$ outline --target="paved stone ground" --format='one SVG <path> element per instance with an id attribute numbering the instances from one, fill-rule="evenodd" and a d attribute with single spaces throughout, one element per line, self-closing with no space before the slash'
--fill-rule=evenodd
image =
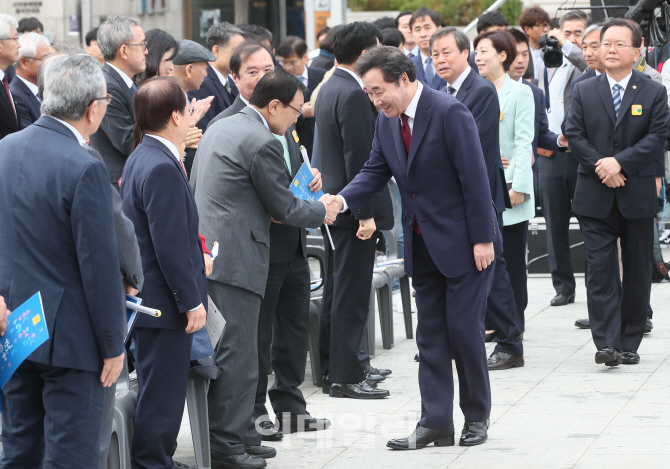
<path id="1" fill-rule="evenodd" d="M 550 278 L 531 278 L 528 282 L 530 301 L 526 314 L 525 351 L 526 367 L 491 373 L 493 407 L 488 442 L 478 447 L 464 448 L 457 446 L 445 448 L 430 447 L 417 451 L 396 452 L 385 448 L 388 439 L 410 434 L 419 418 L 420 397 L 417 379 L 418 364 L 412 360 L 417 350 L 414 340 L 405 339 L 401 313 L 395 313 L 395 348 L 383 351 L 378 323 L 376 355 L 372 366 L 393 369 L 393 374 L 381 386 L 391 391 L 391 397 L 379 402 L 330 398 L 313 385 L 309 374 L 302 388 L 313 416 L 331 418 L 333 426 L 324 432 L 288 435 L 280 443 L 269 443 L 279 451 L 277 457 L 268 461 L 268 468 L 306 468 L 351 469 L 358 466 L 385 468 L 423 467 L 428 468 L 471 468 L 480 467 L 513 468 L 655 468 L 670 467 L 670 407 L 668 396 L 670 385 L 670 318 L 666 312 L 670 303 L 670 284 L 655 284 L 652 288 L 652 306 L 655 312 L 654 330 L 642 340 L 640 365 L 610 368 L 594 363 L 595 349 L 589 332 L 573 327 L 574 320 L 587 316 L 584 280 L 578 281 L 577 303 L 562 307 L 548 307 L 554 294 Z M 176 460 L 195 465 L 187 414 L 180 433 Z M 458 438 L 464 420 L 456 401 L 454 415 Z"/>

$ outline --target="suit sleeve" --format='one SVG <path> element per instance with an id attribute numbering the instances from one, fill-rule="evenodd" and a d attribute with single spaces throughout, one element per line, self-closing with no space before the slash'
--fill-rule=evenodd
<path id="1" fill-rule="evenodd" d="M 143 185 L 142 197 L 148 222 L 151 237 L 159 265 L 168 286 L 173 293 L 177 292 L 182 300 L 178 307 L 180 312 L 184 313 L 197 307 L 202 301 L 196 280 L 202 271 L 202 257 L 199 258 L 200 264 L 196 267 L 191 258 L 189 245 L 192 241 L 187 224 L 187 207 L 186 202 L 190 196 L 178 168 L 173 163 L 164 163 L 156 166 L 149 173 Z"/>
<path id="2" fill-rule="evenodd" d="M 568 118 L 566 124 L 566 136 L 570 146 L 571 152 L 582 168 L 589 172 L 590 175 L 595 175 L 595 166 L 596 162 L 604 157 L 595 148 L 588 139 L 586 135 L 586 125 L 584 119 L 584 114 L 581 95 L 580 91 L 582 87 L 578 85 L 573 89 Z"/>
<path id="3" fill-rule="evenodd" d="M 261 145 L 253 157 L 250 170 L 250 176 L 255 189 L 272 218 L 280 222 L 288 225 L 306 228 L 316 228 L 322 224 L 326 216 L 325 205 L 319 201 L 308 201 L 296 198 L 290 188 L 286 186 L 286 174 L 284 169 L 283 148 L 279 140 L 274 138 L 267 144 Z"/>
<path id="4" fill-rule="evenodd" d="M 650 155 L 656 155 L 654 163 L 658 175 L 659 170 L 657 160 L 663 153 L 665 141 L 668 135 L 668 120 L 670 116 L 670 112 L 667 105 L 667 93 L 665 88 L 661 87 L 654 101 L 649 120 L 649 127 L 645 136 L 633 145 L 614 155 L 615 159 L 618 161 L 626 175 L 633 175 L 644 166 L 650 162 Z"/>
<path id="5" fill-rule="evenodd" d="M 583 53 L 580 47 L 574 44 L 573 45 L 570 52 L 568 56 L 568 60 L 583 73 L 586 70 L 588 66 L 584 58 Z"/>
<path id="6" fill-rule="evenodd" d="M 108 105 L 106 113 L 100 125 L 106 135 L 114 147 L 125 156 L 130 155 L 131 151 L 134 122 L 133 110 L 128 108 L 125 100 L 121 97 L 124 91 L 115 83 L 113 90 L 108 89 L 108 92 L 114 96 L 114 97 Z M 108 81 L 108 86 L 113 82 Z"/>
<path id="7" fill-rule="evenodd" d="M 532 153 L 535 106 L 534 99 L 532 99 L 532 92 L 529 87 L 523 85 L 517 98 L 516 103 L 514 129 L 514 147 L 513 164 L 515 165 L 514 174 L 512 182 L 512 189 L 516 192 L 527 194 L 533 194 Z"/>
<path id="8" fill-rule="evenodd" d="M 470 111 L 475 121 L 477 128 L 480 142 L 485 141 L 492 136 L 498 135 L 500 108 L 498 98 L 494 90 L 483 86 L 480 93 L 474 98 L 472 107 Z M 489 177 L 489 181 L 497 177 L 499 172 L 503 169 L 499 151 L 486 151 L 484 154 L 485 160 L 487 156 L 494 158 L 495 161 L 485 161 Z"/>
<path id="9" fill-rule="evenodd" d="M 140 253 L 133 223 L 124 214 L 122 208 L 122 201 L 117 189 L 112 189 L 112 200 L 115 232 L 117 240 L 117 248 L 121 271 L 125 282 L 132 287 L 139 290 L 142 289 L 144 279 Z"/>
<path id="10" fill-rule="evenodd" d="M 86 167 L 79 178 L 73 198 L 70 215 L 70 220 L 89 316 L 99 351 L 103 358 L 119 357 L 124 351 L 125 310 L 121 288 L 121 279 L 117 249 L 117 241 L 114 233 L 111 188 L 107 172 L 103 163 L 96 161 Z"/>
<path id="11" fill-rule="evenodd" d="M 372 142 L 374 129 L 368 120 L 368 114 L 371 103 L 365 93 L 361 92 L 352 93 L 344 102 L 338 115 L 340 130 L 343 139 L 344 163 L 347 182 L 351 182 L 370 158 L 370 145 L 366 142 Z M 364 220 L 374 217 L 374 202 L 370 202 L 351 213 L 356 220 Z"/>
<path id="12" fill-rule="evenodd" d="M 559 136 L 549 130 L 548 119 L 546 110 L 542 104 L 544 103 L 544 93 L 540 89 L 540 102 L 541 104 L 539 112 L 540 116 L 538 143 L 538 147 L 541 148 L 556 152 L 560 150 L 557 140 Z"/>

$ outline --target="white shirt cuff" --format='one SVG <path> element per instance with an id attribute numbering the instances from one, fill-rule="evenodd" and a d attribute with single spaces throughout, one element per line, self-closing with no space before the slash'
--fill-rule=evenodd
<path id="1" fill-rule="evenodd" d="M 203 305 L 201 302 L 197 307 L 190 310 L 189 309 L 189 313 L 190 311 L 194 311 L 204 306 Z"/>
<path id="2" fill-rule="evenodd" d="M 337 195 L 337 196 L 340 200 L 343 207 L 340 211 L 339 213 L 342 213 L 347 211 L 348 210 L 348 206 L 345 199 L 340 195 Z"/>

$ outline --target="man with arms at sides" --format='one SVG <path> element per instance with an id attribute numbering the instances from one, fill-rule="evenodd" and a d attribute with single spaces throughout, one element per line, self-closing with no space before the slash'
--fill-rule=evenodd
<path id="1" fill-rule="evenodd" d="M 584 81 L 575 86 L 565 131 L 571 150 L 579 164 L 573 209 L 579 217 L 587 259 L 587 301 L 592 334 L 597 350 L 595 361 L 610 366 L 639 363 L 638 349 L 644 332 L 650 295 L 652 250 L 654 231 L 653 223 L 657 207 L 655 178 L 657 171 L 657 160 L 663 152 L 669 116 L 666 88 L 631 69 L 640 55 L 641 31 L 620 18 L 606 22 L 601 31 L 602 58 L 607 73 Z M 620 279 L 617 242 L 620 238 L 623 281 Z"/>
<path id="2" fill-rule="evenodd" d="M 298 387 L 303 383 L 309 330 L 309 294 L 310 282 L 306 254 L 306 230 L 281 223 L 272 223 L 270 227 L 270 254 L 268 278 L 261 306 L 258 327 L 258 381 L 254 409 L 254 421 L 260 417 L 263 441 L 275 441 L 283 438 L 283 432 L 319 430 L 327 427 L 331 422 L 313 419 L 307 411 L 304 397 Z M 213 121 L 234 115 L 246 107 L 258 80 L 274 69 L 272 56 L 266 46 L 253 42 L 249 42 L 236 49 L 230 61 L 234 66 L 240 93 L 234 104 L 223 112 Z M 302 162 L 299 145 L 291 134 L 296 127 L 292 125 L 282 136 L 274 135 L 282 143 L 285 174 L 284 187 L 289 187 Z M 278 428 L 269 420 L 266 405 L 267 393 L 279 422 Z M 321 187 L 321 176 L 317 169 L 312 168 L 315 178 L 310 184 L 310 189 L 318 191 Z M 248 440 L 255 446 L 259 444 L 258 435 L 255 429 L 251 427 Z M 267 387 L 270 368 L 275 372 L 275 382 L 269 393 Z M 288 422 L 284 422 L 285 413 L 289 413 Z"/>
<path id="3" fill-rule="evenodd" d="M 434 442 L 439 446 L 454 445 L 452 357 L 459 374 L 460 402 L 466 420 L 459 445 L 470 446 L 486 441 L 491 402 L 484 336 L 484 319 L 496 256 L 502 255 L 502 241 L 490 193 L 485 162 L 481 150 L 475 122 L 467 108 L 452 96 L 431 89 L 416 80 L 414 66 L 399 50 L 381 45 L 362 57 L 356 68 L 374 102 L 384 113 L 378 117 L 370 160 L 352 182 L 329 201 L 342 210 L 356 210 L 385 185 L 391 176 L 396 178 L 403 201 L 403 226 L 405 230 L 405 269 L 413 279 L 418 309 L 417 343 L 420 351 L 419 382 L 422 398 L 422 416 L 414 433 L 407 438 L 390 441 L 387 446 L 397 449 L 418 449 Z"/>
<path id="4" fill-rule="evenodd" d="M 287 185 L 286 162 L 282 143 L 275 137 L 284 133 L 296 121 L 303 103 L 300 80 L 282 70 L 275 70 L 268 73 L 258 81 L 249 100 L 249 105 L 237 114 L 211 123 L 199 146 L 192 183 L 201 220 L 201 232 L 207 239 L 218 240 L 226 248 L 220 253 L 208 282 L 209 295 L 226 320 L 226 327 L 216 352 L 216 363 L 222 370 L 220 378 L 210 383 L 208 398 L 209 421 L 213 468 L 263 468 L 266 464 L 263 459 L 276 456 L 274 448 L 260 446 L 261 437 L 255 429 L 254 405 L 258 381 L 258 326 L 261 307 L 267 284 L 270 256 L 270 228 L 272 221 L 292 226 L 317 228 L 326 219 L 336 219 L 336 207 L 327 207 L 320 201 L 308 201 L 296 198 Z"/>
<path id="5" fill-rule="evenodd" d="M 351 214 L 341 214 L 330 230 L 335 249 L 331 249 L 328 235 L 323 232 L 328 264 L 325 282 L 320 337 L 320 351 L 325 393 L 330 393 L 331 397 L 383 398 L 389 395 L 388 391 L 377 388 L 366 380 L 381 381 L 392 371 L 371 368 L 368 354 L 361 352 L 360 347 L 367 319 L 376 248 L 374 239 L 362 238 L 362 232 L 391 229 L 394 224 L 389 190 L 385 188 L 367 204 Z M 332 76 L 321 88 L 315 114 L 318 125 L 318 167 L 326 177 L 323 181 L 325 192 L 337 193 L 358 174 L 369 158 L 373 139 L 376 110 L 363 89 L 363 84 L 353 70 L 356 63 L 367 51 L 377 46 L 379 30 L 370 23 L 354 22 L 342 27 L 335 37 L 334 50 L 338 66 Z"/>
<path id="6" fill-rule="evenodd" d="M 98 45 L 106 62 L 102 68 L 106 78 L 108 92 L 114 97 L 102 122 L 98 131 L 90 137 L 91 146 L 102 155 L 109 172 L 111 182 L 117 187 L 126 160 L 131 152 L 132 138 L 134 123 L 134 98 L 137 88 L 131 78 L 145 69 L 147 51 L 144 33 L 138 20 L 122 16 L 111 16 L 98 29 Z"/>
<path id="7" fill-rule="evenodd" d="M 142 143 L 136 147 L 125 166 L 120 190 L 124 212 L 134 224 L 144 267 L 145 283 L 140 296 L 145 304 L 162 312 L 158 319 L 144 315 L 138 316 L 133 333 L 135 362 L 139 386 L 132 451 L 133 467 L 169 469 L 173 467 L 172 457 L 183 414 L 189 368 L 192 334 L 205 325 L 207 296 L 205 271 L 198 229 L 198 213 L 177 148 L 185 140 L 190 124 L 189 110 L 186 97 L 176 77 L 158 77 L 146 81 L 136 95 L 135 118 L 137 129 L 143 136 Z"/>
<path id="8" fill-rule="evenodd" d="M 538 43 L 540 37 L 549 33 L 551 26 L 551 19 L 546 11 L 539 6 L 535 5 L 524 9 L 519 19 L 519 25 L 529 38 L 530 48 L 529 66 L 524 78 L 535 84 L 539 84 L 543 79 L 540 73 L 543 63 L 543 54 Z"/>
<path id="9" fill-rule="evenodd" d="M 104 115 L 107 104 L 105 82 L 99 63 L 87 55 L 56 58 L 46 70 L 43 116 L 33 125 L 0 141 L 0 239 L 5 250 L 0 259 L 0 291 L 10 309 L 15 309 L 36 292 L 40 291 L 49 338 L 18 367 L 3 389 L 2 423 L 3 439 L 2 467 L 53 467 L 67 461 L 68 467 L 87 469 L 97 466 L 106 387 L 112 386 L 122 370 L 125 358 L 124 351 L 125 310 L 114 225 L 111 191 L 105 166 L 86 152 L 84 137 L 95 131 Z"/>
<path id="10" fill-rule="evenodd" d="M 15 100 L 16 108 L 21 124 L 22 129 L 39 119 L 41 102 L 38 91 L 37 76 L 40 63 L 50 52 L 50 43 L 45 36 L 35 33 L 25 33 L 19 39 L 20 46 L 18 59 L 15 64 L 16 77 L 9 86 Z"/>
<path id="11" fill-rule="evenodd" d="M 496 11 L 486 12 L 479 17 L 476 28 L 477 30 L 477 34 L 488 31 L 502 31 L 507 29 L 508 23 L 506 18 L 497 9 Z M 469 59 L 469 65 L 475 73 L 479 74 L 478 68 L 475 63 L 475 54 L 471 52 Z"/>
<path id="12" fill-rule="evenodd" d="M 402 51 L 410 58 L 412 58 L 419 55 L 419 48 L 415 41 L 414 36 L 409 24 L 411 18 L 413 14 L 413 11 L 406 10 L 401 12 L 400 12 L 396 18 L 396 28 L 405 36 L 405 40 Z"/>
<path id="13" fill-rule="evenodd" d="M 276 55 L 281 58 L 281 66 L 288 72 L 298 77 L 305 88 L 303 91 L 305 103 L 303 107 L 303 112 L 296 125 L 296 130 L 301 142 L 305 147 L 310 158 L 312 157 L 315 124 L 314 111 L 313 107 L 310 102 L 311 94 L 324 78 L 325 70 L 308 67 L 309 58 L 307 45 L 304 40 L 295 36 L 289 36 L 281 42 L 276 51 Z"/>
<path id="14" fill-rule="evenodd" d="M 433 60 L 439 76 L 447 83 L 445 90 L 466 106 L 474 118 L 487 170 L 489 186 L 497 212 L 498 223 L 502 225 L 502 214 L 506 207 L 511 207 L 500 154 L 499 141 L 499 123 L 500 109 L 496 88 L 491 82 L 473 71 L 468 62 L 470 42 L 465 34 L 453 27 L 438 29 L 431 38 L 431 48 Z M 504 257 L 499 256 L 495 265 L 490 294 L 487 301 L 486 319 L 495 334 L 496 343 L 495 352 L 505 353 L 504 358 L 489 364 L 490 371 L 510 368 L 509 357 L 523 356 L 523 346 L 520 337 L 523 327 L 514 318 L 516 308 Z"/>
<path id="15" fill-rule="evenodd" d="M 430 39 L 433 33 L 438 29 L 442 27 L 442 19 L 440 15 L 437 11 L 423 7 L 421 7 L 412 14 L 409 23 L 414 38 L 419 48 L 420 52 L 411 59 L 414 63 L 417 71 L 417 79 L 431 88 L 437 90 L 441 89 L 445 86 L 445 82 L 435 73 L 435 69 L 430 51 Z"/>
<path id="16" fill-rule="evenodd" d="M 0 140 L 8 135 L 21 129 L 20 121 L 20 117 L 17 111 L 17 105 L 9 87 L 9 78 L 6 73 L 10 67 L 13 69 L 13 65 L 17 60 L 19 54 L 20 44 L 17 31 L 18 23 L 14 17 L 4 14 L 0 14 L 0 78 L 4 86 L 0 88 Z"/>
<path id="17" fill-rule="evenodd" d="M 231 76 L 230 59 L 234 49 L 244 41 L 242 30 L 226 22 L 210 26 L 207 35 L 206 44 L 207 48 L 215 57 L 207 66 L 205 79 L 199 89 L 188 91 L 189 100 L 195 99 L 200 100 L 214 95 L 214 100 L 210 108 L 201 120 L 196 124 L 199 129 L 205 130 L 213 118 L 232 105 L 237 95 L 237 89 Z"/>

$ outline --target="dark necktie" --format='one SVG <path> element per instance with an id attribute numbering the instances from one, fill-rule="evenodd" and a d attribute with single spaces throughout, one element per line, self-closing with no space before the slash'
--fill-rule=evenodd
<path id="1" fill-rule="evenodd" d="M 134 83 L 133 83 L 130 88 L 130 89 L 132 93 L 134 97 L 136 93 L 138 88 L 137 87 Z"/>
<path id="2" fill-rule="evenodd" d="M 453 86 L 448 86 L 447 91 L 450 95 L 454 95 L 457 91 Z"/>
<path id="3" fill-rule="evenodd" d="M 410 127 L 408 123 L 408 116 L 404 112 L 401 116 L 401 133 L 406 151 L 408 157 L 411 144 L 411 131 Z M 414 232 L 418 234 L 422 234 L 417 220 L 415 216 L 414 221 Z"/>
<path id="4" fill-rule="evenodd" d="M 618 115 L 621 104 L 621 97 L 620 90 L 624 88 L 620 85 L 621 84 L 616 83 L 612 88 L 612 91 L 613 103 L 616 117 L 618 118 Z"/>
<path id="5" fill-rule="evenodd" d="M 7 77 L 7 75 L 5 75 L 2 80 L 7 94 L 11 105 L 14 111 L 15 117 L 17 120 L 17 114 L 9 87 L 9 83 Z"/>

